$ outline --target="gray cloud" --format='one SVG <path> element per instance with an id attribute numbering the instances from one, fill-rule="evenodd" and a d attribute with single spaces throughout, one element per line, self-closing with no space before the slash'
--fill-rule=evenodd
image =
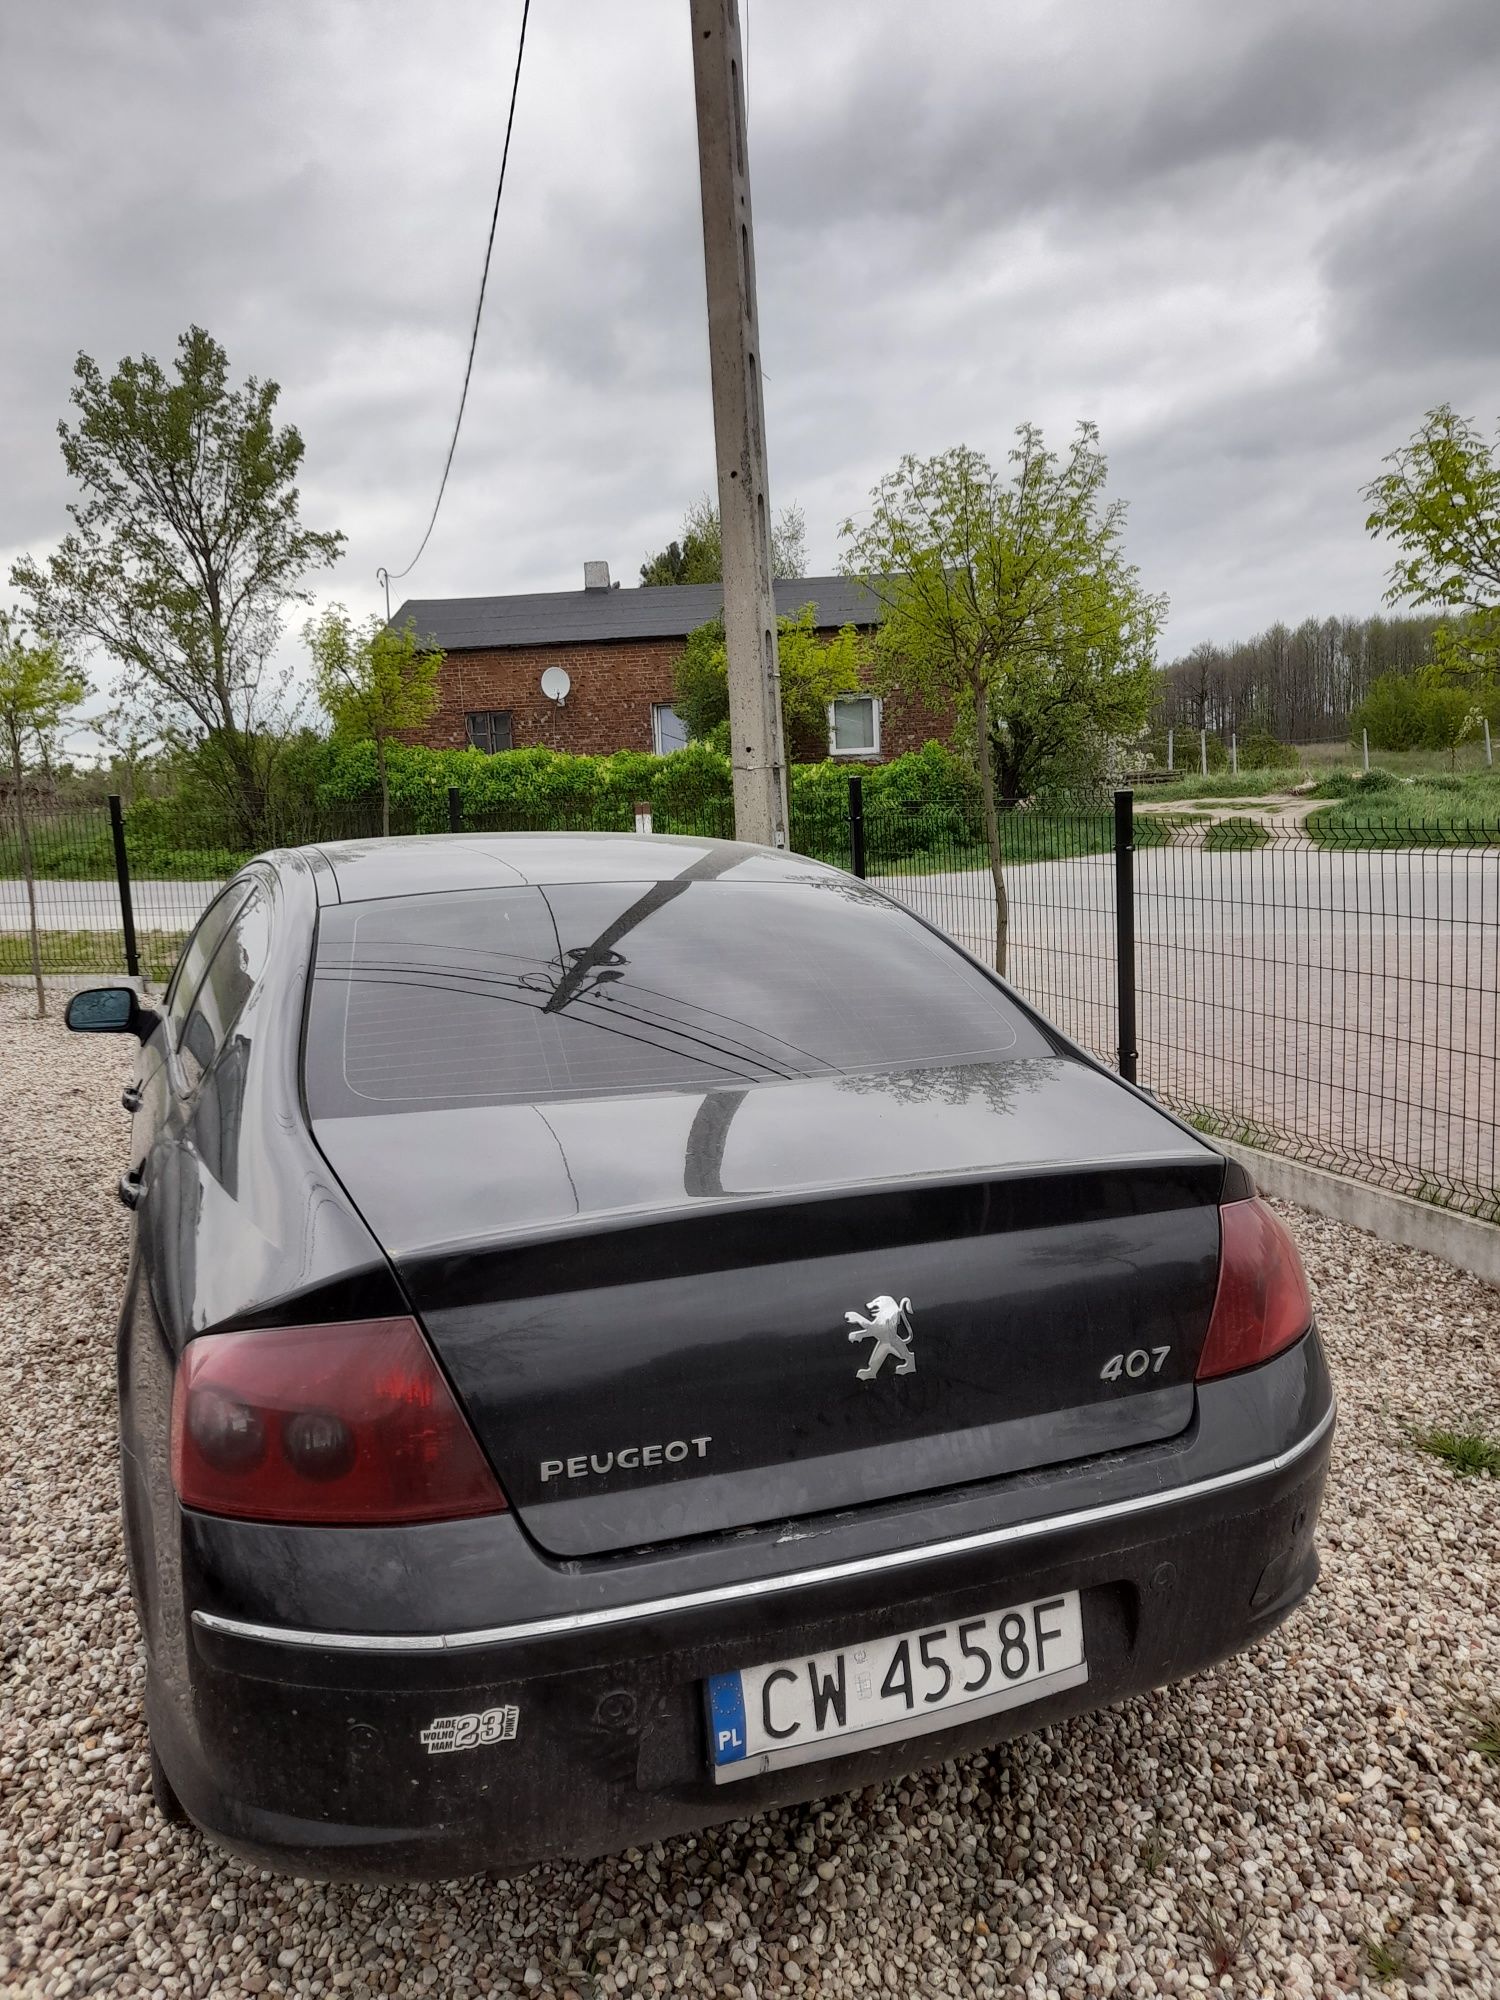
<path id="1" fill-rule="evenodd" d="M 1079 416 L 1099 421 L 1145 577 L 1172 596 L 1171 648 L 1310 613 L 1374 608 L 1384 564 L 1363 533 L 1359 485 L 1440 397 L 1488 420 L 1500 406 L 1497 363 L 1500 14 L 1492 0 L 1266 0 L 1232 11 L 1211 0 L 1075 0 L 1075 5 L 751 0 L 751 129 L 773 493 L 806 506 L 815 567 L 837 561 L 837 525 L 899 454 L 967 441 L 1001 457 L 1019 420 L 1042 420 L 1060 443 Z M 403 565 L 425 526 L 456 401 L 498 156 L 519 4 L 259 0 L 255 9 L 207 9 L 183 0 L 10 9 L 0 52 L 0 350 L 4 363 L 0 562 L 61 534 L 68 495 L 55 440 L 75 354 L 167 353 L 190 320 L 210 326 L 239 370 L 274 376 L 306 441 L 305 512 L 349 534 L 347 560 L 322 590 L 374 609 L 376 564 Z M 689 49 L 683 0 L 571 0 L 534 10 L 507 196 L 465 432 L 438 530 L 410 586 L 424 595 L 570 585 L 586 556 L 606 556 L 625 581 L 713 477 Z"/>

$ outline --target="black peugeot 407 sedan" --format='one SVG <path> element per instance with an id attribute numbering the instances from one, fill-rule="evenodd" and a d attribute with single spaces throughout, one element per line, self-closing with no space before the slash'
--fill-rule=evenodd
<path id="1" fill-rule="evenodd" d="M 274 853 L 245 868 L 198 923 L 157 1013 L 120 988 L 75 995 L 69 1025 L 139 1035 L 131 1164 L 120 1185 L 137 1223 L 119 1348 L 125 1524 L 148 1665 L 146 1693 L 157 1798 L 238 1852 L 306 1875 L 441 1876 L 591 1854 L 882 1779 L 1193 1673 L 1267 1633 L 1310 1590 L 1334 1401 L 1296 1248 L 1237 1166 L 1066 1041 L 954 943 L 838 870 L 750 846 L 658 838 L 526 835 L 395 840 Z"/>

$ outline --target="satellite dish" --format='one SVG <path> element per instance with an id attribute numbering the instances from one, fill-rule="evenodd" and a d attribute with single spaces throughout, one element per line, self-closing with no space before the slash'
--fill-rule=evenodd
<path id="1" fill-rule="evenodd" d="M 561 707 L 565 702 L 571 688 L 571 679 L 567 671 L 560 666 L 552 665 L 543 670 L 540 684 L 542 693 Z"/>

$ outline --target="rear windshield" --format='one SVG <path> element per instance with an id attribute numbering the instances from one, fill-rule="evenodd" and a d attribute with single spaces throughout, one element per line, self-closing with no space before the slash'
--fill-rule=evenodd
<path id="1" fill-rule="evenodd" d="M 482 1104 L 526 1103 L 1010 1059 L 1058 1052 L 1037 1027 L 954 949 L 852 881 L 762 884 L 679 880 L 656 884 L 604 882 L 428 894 L 323 911 L 305 1058 L 309 1108 L 315 1117 Z"/>

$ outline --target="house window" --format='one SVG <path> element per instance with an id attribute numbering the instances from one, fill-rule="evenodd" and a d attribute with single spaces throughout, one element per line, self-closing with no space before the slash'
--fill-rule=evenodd
<path id="1" fill-rule="evenodd" d="M 830 754 L 835 756 L 874 757 L 880 755 L 880 699 L 872 695 L 856 695 L 837 698 L 828 704 Z"/>
<path id="2" fill-rule="evenodd" d="M 659 703 L 652 706 L 652 721 L 653 743 L 655 754 L 664 755 L 685 747 L 689 739 L 686 726 L 668 703 Z"/>
<path id="3" fill-rule="evenodd" d="M 488 754 L 509 751 L 512 747 L 512 716 L 510 711 L 470 712 L 466 718 L 469 745 Z"/>

